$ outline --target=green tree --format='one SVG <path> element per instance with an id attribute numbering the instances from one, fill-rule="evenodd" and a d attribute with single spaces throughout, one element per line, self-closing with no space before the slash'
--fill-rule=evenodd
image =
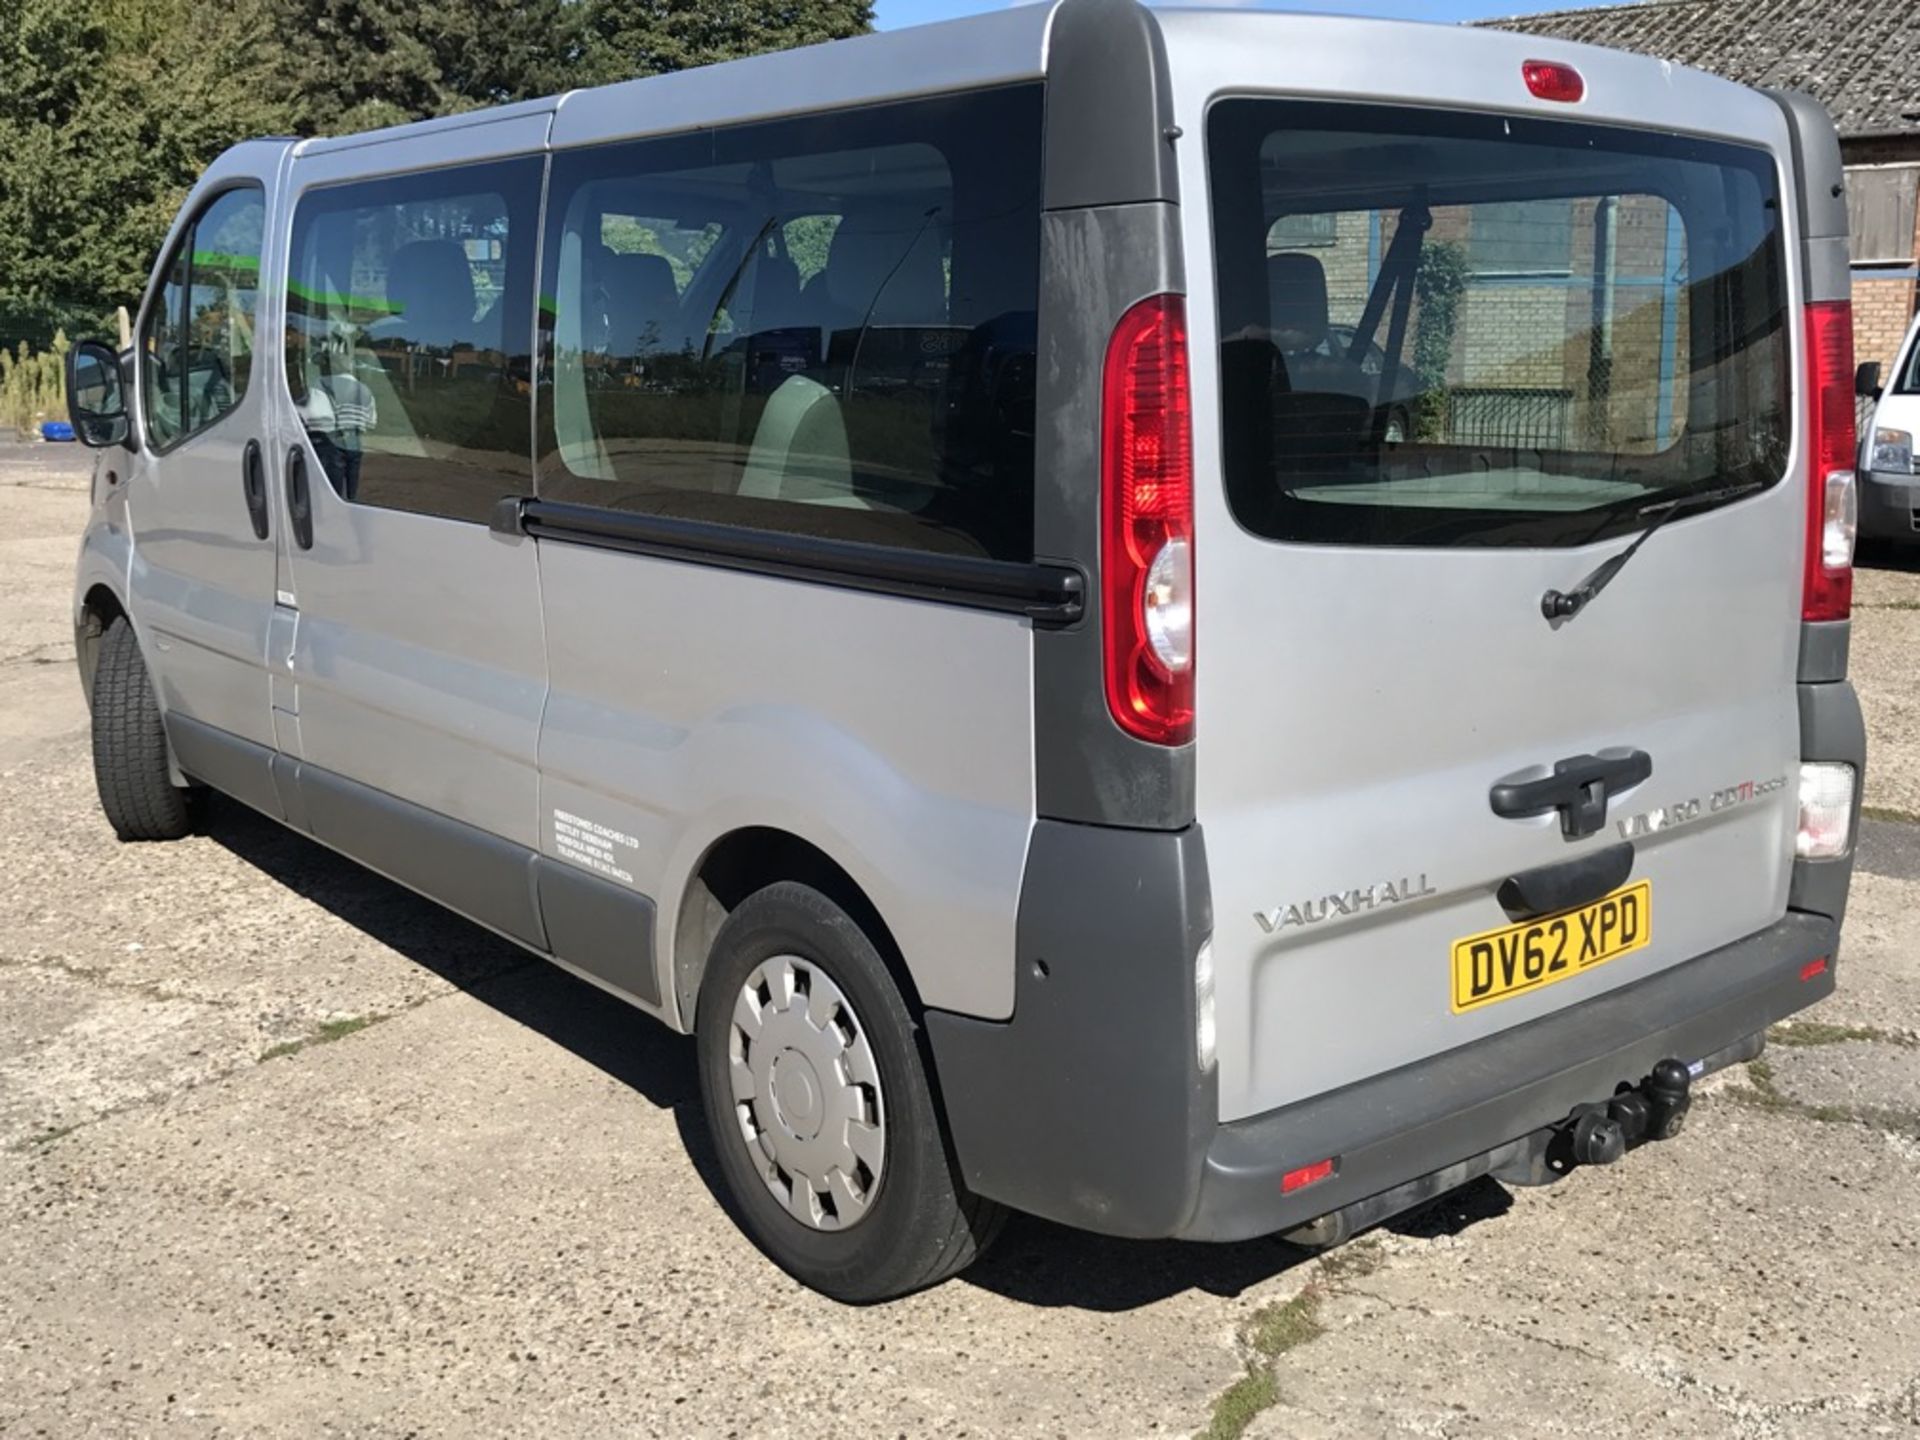
<path id="1" fill-rule="evenodd" d="M 239 138 L 285 129 L 285 111 L 273 98 L 279 74 L 264 0 L 28 0 L 0 0 L 0 65 L 13 81 L 0 95 L 0 294 L 111 305 L 134 302 L 180 201 L 210 160 Z"/>
<path id="2" fill-rule="evenodd" d="M 206 165 L 236 141 L 258 135 L 346 132 L 553 93 L 564 89 L 861 33 L 871 26 L 871 0 L 0 0 L 0 307 L 60 300 L 101 309 L 136 303 L 172 218 Z"/>
<path id="3" fill-rule="evenodd" d="M 1423 440 L 1443 439 L 1448 423 L 1447 372 L 1450 364 L 1459 310 L 1471 274 L 1464 245 L 1440 240 L 1424 245 L 1414 283 L 1419 321 L 1414 338 L 1412 365 L 1420 387 L 1414 426 L 1416 435 Z"/>
<path id="4" fill-rule="evenodd" d="M 316 133 L 346 133 L 545 95 L 568 88 L 579 53 L 577 5 L 559 0 L 280 0 L 272 0 L 285 50 L 285 95 L 299 130 Z"/>
<path id="5" fill-rule="evenodd" d="M 749 55 L 860 35 L 872 28 L 872 0 L 579 0 L 582 22 L 581 83 L 595 84 L 673 71 Z"/>

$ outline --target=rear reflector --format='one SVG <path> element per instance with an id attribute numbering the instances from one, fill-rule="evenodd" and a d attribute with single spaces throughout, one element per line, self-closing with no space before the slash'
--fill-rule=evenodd
<path id="1" fill-rule="evenodd" d="M 1853 554 L 1857 528 L 1856 459 L 1852 309 L 1849 301 L 1810 303 L 1806 308 L 1808 415 L 1807 444 L 1809 479 L 1803 617 L 1807 621 L 1843 620 L 1850 616 Z"/>
<path id="2" fill-rule="evenodd" d="M 1283 1194 L 1289 1194 L 1324 1180 L 1335 1172 L 1336 1161 L 1333 1157 L 1286 1172 L 1282 1177 L 1281 1186 Z"/>
<path id="3" fill-rule="evenodd" d="M 1562 63 L 1537 60 L 1523 61 L 1523 76 L 1530 93 L 1539 99 L 1561 103 L 1577 103 L 1585 97 L 1585 81 L 1576 68 Z"/>
<path id="4" fill-rule="evenodd" d="M 1211 1071 L 1217 1058 L 1217 1035 L 1214 966 L 1210 937 L 1197 952 L 1195 964 L 1196 1050 L 1199 1069 L 1203 1072 Z"/>
<path id="5" fill-rule="evenodd" d="M 1830 859 L 1845 855 L 1850 847 L 1853 804 L 1856 775 L 1852 764 L 1826 762 L 1804 762 L 1800 767 L 1798 804 L 1799 812 L 1795 849 L 1798 859 Z"/>
<path id="6" fill-rule="evenodd" d="M 1826 973 L 1829 967 L 1830 961 L 1828 957 L 1822 957 L 1806 963 L 1802 968 L 1799 977 L 1802 983 L 1808 982 Z"/>

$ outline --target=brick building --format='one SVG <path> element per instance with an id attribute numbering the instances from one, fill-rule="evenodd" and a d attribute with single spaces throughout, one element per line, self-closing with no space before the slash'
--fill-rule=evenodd
<path id="1" fill-rule="evenodd" d="M 1920 276 L 1920 219 L 1915 215 L 1920 171 L 1920 0 L 1655 0 L 1639 3 L 1556 11 L 1485 23 L 1505 28 L 1644 53 L 1729 77 L 1748 85 L 1806 90 L 1828 107 L 1836 122 L 1848 171 L 1857 355 L 1890 364 L 1916 309 L 1916 278 Z"/>

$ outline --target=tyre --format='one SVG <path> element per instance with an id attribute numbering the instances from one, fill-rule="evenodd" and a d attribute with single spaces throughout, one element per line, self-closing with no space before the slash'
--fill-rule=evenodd
<path id="1" fill-rule="evenodd" d="M 923 1288 L 957 1273 L 980 1255 L 1001 1228 L 1001 1207 L 966 1193 L 949 1153 L 919 1045 L 919 1027 L 886 965 L 863 929 L 831 899 L 808 886 L 783 881 L 752 894 L 735 908 L 718 932 L 699 994 L 695 1029 L 705 1110 L 732 1211 L 749 1238 L 788 1274 L 825 1295 L 854 1304 L 885 1300 Z"/>
<path id="2" fill-rule="evenodd" d="M 117 836 L 124 841 L 170 840 L 190 833 L 204 793 L 197 788 L 181 788 L 171 783 L 166 739 L 155 693 L 131 624 L 122 616 L 111 622 L 100 639 L 92 690 L 92 750 L 96 783 L 102 808 Z"/>

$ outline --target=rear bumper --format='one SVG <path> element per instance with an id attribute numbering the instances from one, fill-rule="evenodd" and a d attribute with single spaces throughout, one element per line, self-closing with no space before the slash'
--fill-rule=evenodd
<path id="1" fill-rule="evenodd" d="M 1491 1151 L 1565 1119 L 1576 1105 L 1608 1099 L 1621 1081 L 1638 1082 L 1664 1057 L 1696 1062 L 1718 1055 L 1832 992 L 1838 927 L 1825 917 L 1791 914 L 1765 931 L 1614 992 L 1440 1056 L 1250 1120 L 1218 1126 L 1206 1154 L 1195 1213 L 1178 1233 L 1193 1239 L 1236 1240 L 1284 1230 L 1476 1158 L 1490 1162 L 1447 1177 L 1454 1185 L 1494 1167 Z M 1338 1156 L 1335 1175 L 1289 1197 L 1280 1190 L 1284 1172 Z M 1823 957 L 1828 963 L 1818 976 L 1802 981 L 1802 968 Z"/>
<path id="2" fill-rule="evenodd" d="M 1322 1096 L 1243 1121 L 1219 1124 L 1215 1076 L 1197 1065 L 1192 957 L 1214 928 L 1200 827 L 1173 834 L 1043 822 L 1034 830 L 1019 916 L 1015 1015 L 1003 1023 L 928 1011 L 926 1030 L 957 1160 L 974 1192 L 1074 1227 L 1115 1235 L 1229 1241 L 1289 1230 L 1378 1196 L 1417 1204 L 1423 1179 L 1434 1194 L 1503 1164 L 1502 1148 L 1566 1119 L 1576 1105 L 1607 1100 L 1621 1081 L 1641 1082 L 1658 1060 L 1722 1058 L 1778 1020 L 1832 993 L 1838 919 L 1794 911 L 1766 930 L 1550 1016 Z M 1280 1187 L 1284 1173 L 1337 1156 L 1332 1177 L 1289 1195 Z M 1806 980 L 1802 970 L 1821 958 L 1829 964 Z"/>
<path id="3" fill-rule="evenodd" d="M 1862 470 L 1859 475 L 1859 534 L 1869 538 L 1920 541 L 1920 525 L 1916 525 L 1916 515 L 1920 515 L 1920 476 Z"/>

